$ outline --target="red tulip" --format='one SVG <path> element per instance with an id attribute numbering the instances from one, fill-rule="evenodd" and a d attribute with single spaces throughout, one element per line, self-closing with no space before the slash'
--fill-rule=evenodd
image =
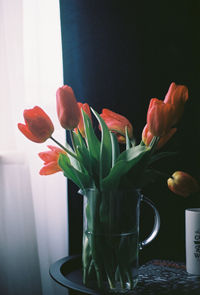
<path id="1" fill-rule="evenodd" d="M 152 135 L 161 137 L 168 133 L 171 128 L 174 124 L 175 118 L 175 108 L 174 106 L 170 104 L 166 104 L 162 101 L 155 98 L 152 98 L 150 102 L 147 115 L 147 122 L 148 128 Z"/>
<path id="2" fill-rule="evenodd" d="M 168 133 L 161 137 L 160 138 L 158 143 L 157 144 L 156 148 L 157 150 L 163 147 L 169 140 L 174 134 L 177 130 L 176 128 L 171 128 Z M 146 124 L 143 130 L 142 135 L 142 139 L 145 144 L 146 145 L 148 146 L 153 138 L 153 136 L 149 130 L 148 127 L 148 125 Z"/>
<path id="3" fill-rule="evenodd" d="M 71 130 L 78 126 L 78 125 L 80 118 L 80 111 L 73 91 L 71 87 L 65 85 L 58 89 L 56 93 L 57 111 L 58 116 L 61 126 L 66 129 Z"/>
<path id="4" fill-rule="evenodd" d="M 164 101 L 159 100 L 155 98 L 151 99 L 147 115 L 147 120 L 148 128 L 152 135 L 161 137 L 167 134 L 173 126 L 177 123 L 181 116 L 184 110 L 184 105 L 188 98 L 188 90 L 186 86 L 181 85 L 177 85 L 173 82 L 170 86 L 168 91 L 165 97 Z"/>
<path id="5" fill-rule="evenodd" d="M 42 143 L 46 141 L 52 134 L 54 130 L 54 127 L 52 122 L 48 115 L 40 108 L 40 107 L 36 106 L 32 109 L 24 110 L 23 117 L 24 115 L 25 124 L 18 123 L 18 127 L 21 132 L 29 139 L 34 142 L 38 143 Z"/>
<path id="6" fill-rule="evenodd" d="M 176 114 L 175 116 L 176 120 L 175 120 L 174 124 L 178 122 L 182 115 L 184 111 L 184 107 L 185 103 L 188 99 L 188 89 L 186 86 L 182 85 L 177 85 L 173 82 L 171 84 L 167 93 L 164 100 L 164 103 L 169 103 L 174 105 Z"/>
<path id="7" fill-rule="evenodd" d="M 60 152 L 61 153 L 65 154 L 67 153 L 63 150 L 59 148 L 54 146 L 48 145 L 48 149 L 49 147 L 50 151 L 41 152 L 38 154 L 40 158 L 44 161 L 44 166 L 40 169 L 39 174 L 42 175 L 48 175 L 53 174 L 62 170 L 58 164 L 58 160 Z"/>
<path id="8" fill-rule="evenodd" d="M 176 194 L 181 196 L 186 197 L 193 193 L 197 192 L 200 188 L 198 183 L 192 176 L 187 173 L 180 171 L 176 171 L 172 176 L 172 177 L 168 179 L 167 183 L 170 190 Z"/>
<path id="9" fill-rule="evenodd" d="M 127 125 L 128 134 L 130 139 L 133 138 L 133 128 L 131 124 L 128 119 L 123 116 L 112 111 L 108 109 L 103 109 L 102 112 L 101 116 L 107 125 L 110 131 L 116 133 L 118 140 L 120 143 L 124 143 L 126 142 L 125 137 L 125 128 Z"/>
<path id="10" fill-rule="evenodd" d="M 80 110 L 80 112 L 82 108 L 84 111 L 89 117 L 92 123 L 92 118 L 90 108 L 88 104 L 86 103 L 83 104 L 83 103 L 78 102 L 78 106 Z M 80 120 L 77 128 L 75 128 L 75 131 L 77 134 L 78 130 L 78 128 L 81 133 L 84 138 L 85 136 L 84 122 L 83 120 L 82 113 L 81 113 Z"/>

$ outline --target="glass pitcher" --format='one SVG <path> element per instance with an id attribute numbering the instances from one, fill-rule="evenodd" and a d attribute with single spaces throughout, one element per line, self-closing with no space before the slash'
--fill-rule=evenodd
<path id="1" fill-rule="evenodd" d="M 83 283 L 90 288 L 97 288 L 103 290 L 103 294 L 110 293 L 128 293 L 135 288 L 138 281 L 138 258 L 139 250 L 152 241 L 156 236 L 159 230 L 160 224 L 160 219 L 158 211 L 150 200 L 142 195 L 139 190 L 128 190 L 119 191 L 115 190 L 111 191 L 100 192 L 96 189 L 87 189 L 80 193 L 84 195 L 83 234 L 82 264 L 83 268 Z M 140 204 L 142 200 L 153 208 L 154 218 L 154 226 L 150 235 L 142 242 L 139 241 L 139 232 L 140 226 L 139 222 L 140 214 Z"/>

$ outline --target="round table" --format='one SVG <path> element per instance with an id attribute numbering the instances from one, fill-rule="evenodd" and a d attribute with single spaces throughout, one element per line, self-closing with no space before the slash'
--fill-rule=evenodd
<path id="1" fill-rule="evenodd" d="M 139 268 L 139 281 L 137 286 L 131 294 L 142 295 L 200 295 L 200 277 L 191 275 L 186 272 L 185 265 L 184 263 L 165 260 L 153 260 L 146 263 Z M 55 281 L 68 289 L 70 295 L 86 294 L 99 295 L 106 295 L 101 293 L 97 290 L 90 289 L 84 286 L 82 282 L 81 259 L 80 255 L 71 256 L 65 257 L 57 261 L 50 266 L 50 275 Z"/>

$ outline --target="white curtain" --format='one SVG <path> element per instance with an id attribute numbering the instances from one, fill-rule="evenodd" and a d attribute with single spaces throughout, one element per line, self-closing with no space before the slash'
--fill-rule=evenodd
<path id="1" fill-rule="evenodd" d="M 66 289 L 60 286 L 51 279 L 48 272 L 50 264 L 68 254 L 67 195 L 66 179 L 61 172 L 50 176 L 40 176 L 38 172 L 43 165 L 37 154 L 41 151 L 47 150 L 46 144 L 54 144 L 49 140 L 43 144 L 37 144 L 29 141 L 17 130 L 17 122 L 23 122 L 22 110 L 39 105 L 48 113 L 54 123 L 55 129 L 54 137 L 61 142 L 65 143 L 65 132 L 60 126 L 56 114 L 55 95 L 56 89 L 63 84 L 61 39 L 59 5 L 59 0 L 0 0 L 0 134 L 1 138 L 0 143 L 0 295 L 59 295 L 66 294 Z"/>

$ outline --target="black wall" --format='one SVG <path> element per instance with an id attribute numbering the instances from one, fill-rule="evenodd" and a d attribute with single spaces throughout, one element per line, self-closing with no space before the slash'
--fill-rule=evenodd
<path id="1" fill-rule="evenodd" d="M 188 85 L 189 91 L 189 99 L 177 133 L 169 143 L 163 149 L 179 151 L 179 157 L 165 160 L 157 164 L 157 168 L 170 173 L 176 170 L 182 170 L 190 173 L 195 176 L 200 175 L 200 151 L 199 147 L 200 127 L 200 95 L 199 91 L 200 81 L 200 4 L 199 0 L 165 1 L 128 1 L 60 0 L 64 76 L 64 83 L 70 85 L 74 90 L 78 101 L 87 102 L 97 111 L 101 112 L 102 108 L 106 107 L 127 117 L 133 125 L 135 138 L 140 141 L 141 133 L 146 121 L 146 114 L 149 102 L 152 97 L 163 99 L 171 82 Z M 141 261 L 153 258 L 159 258 L 181 260 L 185 260 L 184 235 L 184 209 L 190 207 L 200 207 L 200 195 L 184 199 L 169 192 L 165 183 L 156 183 L 146 188 L 145 194 L 151 198 L 157 206 L 161 216 L 161 227 L 160 234 L 154 242 L 141 252 Z M 76 194 L 77 188 L 70 182 L 69 189 L 70 254 L 81 252 L 81 213 L 81 197 Z M 151 230 L 152 224 L 151 212 L 143 205 L 141 215 L 142 237 Z"/>

